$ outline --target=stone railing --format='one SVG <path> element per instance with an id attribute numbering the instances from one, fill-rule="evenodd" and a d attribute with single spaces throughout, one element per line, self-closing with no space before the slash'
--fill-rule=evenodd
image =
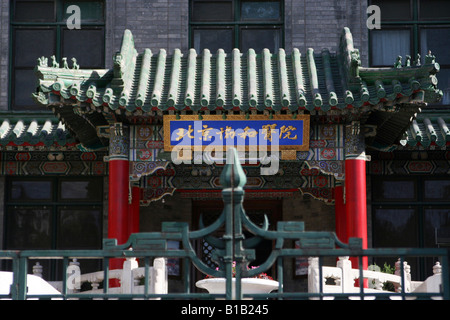
<path id="1" fill-rule="evenodd" d="M 141 283 L 145 280 L 145 267 L 138 267 L 138 263 L 134 257 L 125 259 L 123 265 L 123 269 L 119 269 L 109 270 L 109 280 L 118 279 L 118 286 L 110 286 L 107 292 L 115 294 L 141 294 L 145 293 L 145 285 Z M 103 293 L 103 289 L 98 287 L 104 282 L 104 271 L 99 271 L 85 274 L 81 274 L 80 264 L 76 259 L 69 263 L 68 273 L 67 292 L 72 294 L 76 293 L 83 294 L 88 294 Z M 153 262 L 153 266 L 148 267 L 148 294 L 167 294 L 168 290 L 168 286 L 166 262 L 166 258 L 155 258 Z M 38 262 L 33 268 L 33 274 L 42 278 L 42 267 Z M 59 291 L 62 292 L 62 282 L 48 282 Z M 82 283 L 89 283 L 92 289 L 83 291 L 79 291 Z M 80 275 L 78 276 L 70 276 L 72 275 Z"/>
<path id="2" fill-rule="evenodd" d="M 313 293 L 360 293 L 360 289 L 359 285 L 355 285 L 355 280 L 360 279 L 360 269 L 352 269 L 352 264 L 348 257 L 339 257 L 336 267 L 322 266 L 322 288 L 320 284 L 320 275 L 318 258 L 309 258 L 308 277 L 308 292 Z M 433 268 L 434 275 L 421 282 L 411 280 L 410 267 L 405 260 L 403 267 L 403 281 L 401 276 L 400 259 L 395 263 L 395 274 L 390 274 L 377 271 L 366 270 L 362 270 L 363 278 L 368 280 L 368 288 L 363 289 L 365 294 L 370 293 L 388 293 L 391 292 L 383 289 L 385 283 L 392 283 L 395 289 L 394 293 L 399 293 L 403 292 L 407 293 L 418 292 L 437 293 L 441 292 L 440 286 L 441 284 L 441 267 L 438 261 Z M 325 298 L 333 299 L 332 295 Z M 397 298 L 392 295 L 391 299 Z M 402 290 L 402 282 L 404 286 Z"/>

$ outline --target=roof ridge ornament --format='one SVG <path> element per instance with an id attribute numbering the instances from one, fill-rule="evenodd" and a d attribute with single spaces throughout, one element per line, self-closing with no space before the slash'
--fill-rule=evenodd
<path id="1" fill-rule="evenodd" d="M 355 89 L 359 89 L 362 82 L 360 77 L 359 68 L 362 66 L 360 57 L 359 50 L 354 48 L 353 38 L 349 28 L 344 26 L 340 39 L 339 51 L 339 55 L 341 55 L 341 60 L 343 64 L 344 70 L 344 76 L 345 76 L 350 90 Z M 358 88 L 355 87 L 358 86 Z"/>
<path id="2" fill-rule="evenodd" d="M 128 102 L 129 95 L 132 83 L 136 65 L 136 59 L 138 55 L 137 50 L 135 49 L 133 36 L 130 30 L 126 29 L 123 36 L 120 51 L 115 54 L 113 58 L 113 66 L 114 78 L 111 87 L 113 88 L 116 95 L 120 95 L 119 104 L 122 106 L 126 106 Z"/>
<path id="3" fill-rule="evenodd" d="M 56 60 L 56 56 L 54 55 L 51 56 L 52 62 L 52 67 L 55 68 L 59 68 L 59 64 Z"/>

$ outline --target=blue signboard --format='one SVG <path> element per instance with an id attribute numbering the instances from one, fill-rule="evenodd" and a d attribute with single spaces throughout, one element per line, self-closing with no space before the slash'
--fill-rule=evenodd
<path id="1" fill-rule="evenodd" d="M 175 146 L 186 148 L 198 148 L 203 150 L 208 146 L 215 148 L 223 147 L 222 151 L 230 147 L 244 147 L 248 150 L 250 146 L 267 148 L 267 150 L 271 150 L 275 145 L 280 150 L 295 150 L 304 151 L 309 149 L 309 115 L 299 115 L 294 119 L 288 115 L 280 115 L 269 118 L 268 116 L 256 115 L 251 116 L 247 119 L 242 115 L 228 115 L 225 120 L 219 115 L 211 115 L 203 116 L 201 120 L 196 116 L 189 115 L 176 117 L 172 115 L 166 115 L 163 120 L 164 124 L 164 141 L 165 151 L 171 151 Z"/>

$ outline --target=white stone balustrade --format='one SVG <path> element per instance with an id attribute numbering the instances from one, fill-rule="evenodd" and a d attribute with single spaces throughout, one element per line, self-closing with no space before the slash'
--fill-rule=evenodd
<path id="1" fill-rule="evenodd" d="M 339 257 L 336 267 L 322 266 L 322 289 L 320 285 L 319 259 L 315 257 L 309 258 L 308 277 L 308 292 L 313 293 L 360 293 L 360 287 L 355 285 L 355 280 L 360 278 L 360 269 L 353 269 L 349 257 Z M 383 289 L 384 283 L 389 282 L 393 284 L 396 292 L 402 292 L 402 281 L 400 263 L 400 258 L 395 265 L 395 270 L 394 274 L 390 274 L 377 271 L 363 270 L 363 278 L 368 280 L 369 288 L 363 288 L 365 294 L 376 293 L 389 293 Z M 433 268 L 434 275 L 421 282 L 411 280 L 410 267 L 405 260 L 403 263 L 403 282 L 406 293 L 416 292 L 441 293 L 441 267 L 438 261 Z M 331 278 L 335 284 L 329 284 Z M 332 299 L 334 298 L 331 296 L 325 298 Z"/>
<path id="2" fill-rule="evenodd" d="M 145 267 L 139 267 L 135 257 L 126 258 L 123 264 L 123 269 L 119 269 L 109 270 L 109 279 L 119 279 L 120 287 L 110 287 L 107 292 L 117 294 L 141 294 L 145 293 L 145 284 L 140 284 L 145 277 Z M 104 271 L 99 271 L 91 273 L 82 274 L 80 264 L 77 259 L 73 259 L 73 261 L 69 263 L 67 285 L 67 293 L 84 294 L 103 293 L 103 289 L 99 288 L 100 284 L 104 281 Z M 168 290 L 168 277 L 165 258 L 154 258 L 153 265 L 148 267 L 148 294 L 167 294 Z M 42 277 L 42 266 L 37 262 L 33 269 L 34 276 Z M 80 284 L 87 282 L 91 285 L 92 289 L 80 292 Z M 62 292 L 62 282 L 50 282 L 58 291 Z"/>

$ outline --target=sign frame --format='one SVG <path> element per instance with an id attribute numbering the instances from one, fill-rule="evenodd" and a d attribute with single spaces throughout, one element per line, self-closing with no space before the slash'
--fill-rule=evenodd
<path id="1" fill-rule="evenodd" d="M 171 140 L 171 123 L 178 121 L 247 121 L 249 122 L 257 120 L 259 121 L 264 120 L 269 122 L 272 121 L 303 121 L 302 140 L 302 144 L 294 145 L 279 145 L 277 150 L 286 150 L 307 151 L 309 150 L 310 128 L 310 115 L 300 114 L 295 119 L 290 115 L 274 115 L 270 117 L 267 115 L 251 115 L 248 117 L 245 115 L 227 115 L 225 120 L 221 115 L 203 115 L 200 120 L 198 115 L 163 115 L 164 147 L 164 151 L 169 152 L 173 150 L 173 148 L 181 148 L 194 151 L 204 150 L 210 145 L 178 145 L 180 144 L 172 145 Z M 266 144 L 267 151 L 271 151 L 271 144 Z M 245 150 L 248 151 L 250 146 L 245 144 Z M 223 151 L 226 151 L 227 145 L 223 144 Z M 216 148 L 220 148 L 220 146 L 213 146 Z M 237 148 L 244 148 L 242 145 Z"/>

